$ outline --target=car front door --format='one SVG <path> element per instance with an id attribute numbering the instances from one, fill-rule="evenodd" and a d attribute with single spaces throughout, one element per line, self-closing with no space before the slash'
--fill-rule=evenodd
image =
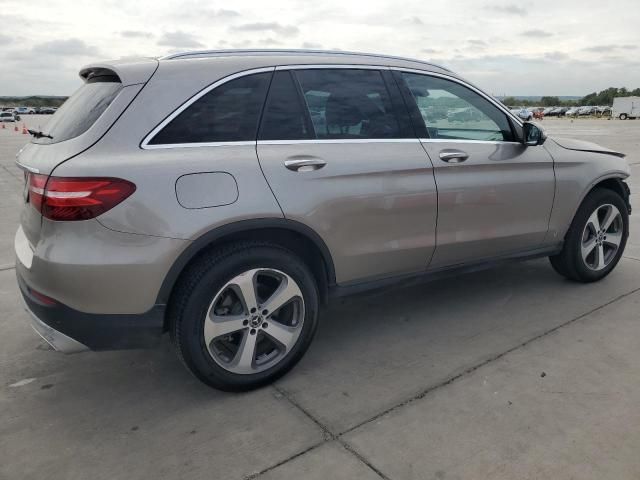
<path id="1" fill-rule="evenodd" d="M 433 164 L 439 197 L 438 208 L 437 245 L 430 267 L 432 269 L 485 260 L 532 250 L 544 246 L 554 197 L 555 181 L 552 158 L 542 146 L 527 147 L 516 139 L 513 128 L 506 114 L 485 96 L 456 80 L 434 75 L 409 72 L 394 72 L 416 120 L 424 136 L 421 140 Z"/>
<path id="2" fill-rule="evenodd" d="M 338 284 L 425 270 L 434 250 L 437 196 L 431 163 L 411 127 L 408 114 L 389 70 L 355 66 L 345 68 L 329 67 L 278 68 L 271 84 L 257 142 L 258 157 L 266 177 L 286 217 L 309 226 L 323 238 L 333 257 Z"/>

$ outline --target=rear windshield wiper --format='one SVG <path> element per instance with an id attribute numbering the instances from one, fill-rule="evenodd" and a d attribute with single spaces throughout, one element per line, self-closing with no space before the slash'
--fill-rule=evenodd
<path id="1" fill-rule="evenodd" d="M 51 139 L 53 139 L 53 136 L 50 135 L 41 131 L 34 130 L 28 129 L 30 130 L 26 130 L 35 138 L 40 138 L 45 137 Z"/>

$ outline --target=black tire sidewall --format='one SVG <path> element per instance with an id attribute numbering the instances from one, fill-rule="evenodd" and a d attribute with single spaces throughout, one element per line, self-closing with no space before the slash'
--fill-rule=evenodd
<path id="1" fill-rule="evenodd" d="M 252 389 L 270 383 L 287 372 L 298 362 L 309 346 L 317 328 L 318 306 L 318 294 L 316 285 L 311 273 L 304 263 L 291 252 L 276 247 L 262 246 L 254 246 L 221 256 L 207 263 L 200 272 L 194 271 L 191 275 L 199 275 L 198 281 L 190 292 L 182 310 L 177 316 L 175 328 L 180 330 L 175 336 L 183 360 L 189 369 L 202 381 L 222 390 L 237 391 Z M 294 279 L 302 292 L 305 306 L 305 314 L 301 334 L 292 350 L 277 364 L 262 372 L 246 375 L 236 374 L 228 371 L 216 363 L 209 353 L 204 340 L 204 324 L 206 312 L 214 297 L 229 280 L 244 272 L 256 268 L 269 268 L 282 271 Z"/>
<path id="2" fill-rule="evenodd" d="M 568 247 L 571 254 L 571 265 L 579 278 L 583 281 L 590 282 L 599 280 L 609 274 L 616 266 L 623 254 L 629 234 L 629 222 L 627 206 L 622 198 L 614 191 L 607 189 L 599 189 L 590 193 L 585 199 L 579 209 L 572 225 L 570 234 L 567 239 L 569 243 Z M 581 251 L 582 237 L 583 231 L 588 219 L 597 208 L 606 204 L 614 204 L 621 214 L 623 223 L 623 236 L 619 247 L 615 257 L 604 269 L 597 271 L 592 270 L 587 266 L 582 258 Z"/>

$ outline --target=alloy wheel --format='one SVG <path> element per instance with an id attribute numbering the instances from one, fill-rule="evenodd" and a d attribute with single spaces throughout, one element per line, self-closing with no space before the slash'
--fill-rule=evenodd
<path id="1" fill-rule="evenodd" d="M 292 277 L 283 272 L 273 269 L 260 268 L 247 271 L 238 275 L 225 284 L 216 294 L 207 311 L 204 323 L 204 341 L 209 353 L 215 362 L 229 372 L 240 374 L 255 374 L 268 369 L 282 361 L 295 345 L 301 333 L 305 312 L 303 295 L 298 285 Z"/>
<path id="2" fill-rule="evenodd" d="M 581 252 L 582 258 L 585 264 L 589 269 L 597 271 L 601 270 L 607 267 L 616 256 L 623 238 L 624 229 L 624 225 L 621 213 L 616 206 L 609 204 L 605 204 L 596 208 L 587 221 L 583 231 L 581 245 Z"/>

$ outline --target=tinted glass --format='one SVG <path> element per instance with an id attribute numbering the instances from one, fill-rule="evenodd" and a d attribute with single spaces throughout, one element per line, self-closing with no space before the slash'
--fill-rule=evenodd
<path id="1" fill-rule="evenodd" d="M 176 117 L 148 143 L 152 144 L 170 144 L 237 141 L 255 141 L 259 117 L 263 106 L 271 72 L 244 76 L 227 82 L 212 90 L 197 100 Z"/>
<path id="2" fill-rule="evenodd" d="M 497 141 L 513 141 L 513 136 L 509 122 L 506 115 L 488 100 L 475 92 L 455 82 L 436 77 L 402 72 L 402 76 L 414 98 L 431 138 Z"/>
<path id="3" fill-rule="evenodd" d="M 259 138 L 263 140 L 292 140 L 312 138 L 312 133 L 309 127 L 303 102 L 291 73 L 287 71 L 280 71 L 275 73 L 269 90 L 266 108 L 263 117 Z"/>
<path id="4" fill-rule="evenodd" d="M 50 135 L 53 139 L 44 137 L 32 140 L 37 143 L 55 143 L 77 137 L 88 130 L 104 112 L 122 88 L 121 83 L 111 81 L 103 82 L 93 79 L 93 83 L 85 83 L 70 97 L 64 102 L 44 128 L 44 132 Z"/>
<path id="5" fill-rule="evenodd" d="M 375 70 L 341 69 L 309 69 L 294 72 L 301 86 L 317 139 L 381 138 L 398 138 L 400 134 L 398 122 L 391 106 L 388 92 L 380 72 Z"/>

